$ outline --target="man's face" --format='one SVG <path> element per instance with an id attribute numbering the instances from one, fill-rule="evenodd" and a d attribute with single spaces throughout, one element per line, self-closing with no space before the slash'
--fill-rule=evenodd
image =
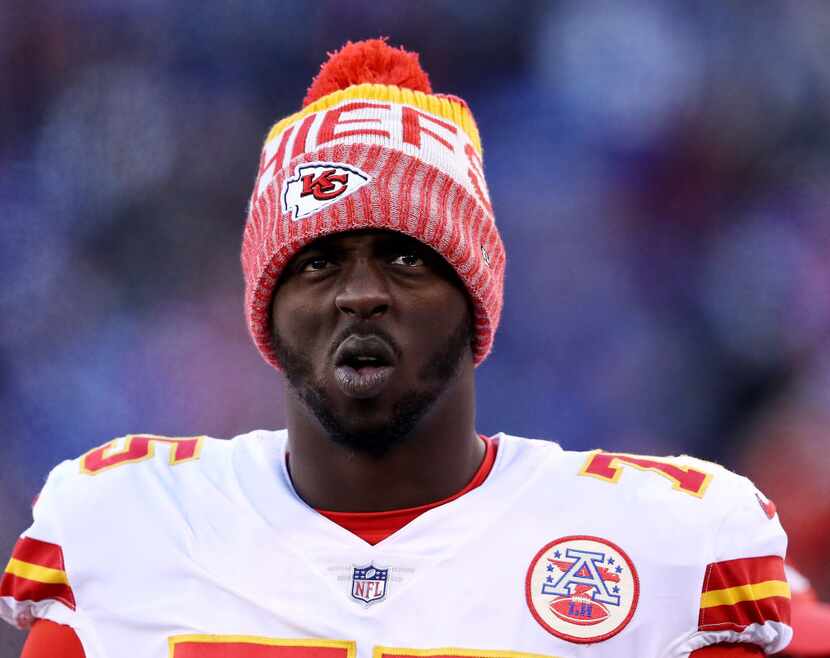
<path id="1" fill-rule="evenodd" d="M 372 230 L 337 234 L 318 239 L 298 253 L 286 267 L 273 300 L 272 317 L 277 354 L 292 388 L 334 441 L 370 455 L 382 456 L 393 446 L 407 437 L 453 382 L 462 367 L 472 368 L 472 325 L 469 299 L 455 273 L 439 255 L 415 239 L 392 231 Z"/>

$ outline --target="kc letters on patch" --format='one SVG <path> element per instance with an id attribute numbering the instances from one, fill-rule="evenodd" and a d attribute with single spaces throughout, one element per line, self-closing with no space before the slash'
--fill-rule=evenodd
<path id="1" fill-rule="evenodd" d="M 557 637 L 574 643 L 591 643 L 603 641 L 619 633 L 628 623 L 635 612 L 639 596 L 639 581 L 634 565 L 622 549 L 608 540 L 591 536 L 568 536 L 550 542 L 539 551 L 531 562 L 526 579 L 526 599 L 531 613 L 541 626 Z"/>
<path id="2" fill-rule="evenodd" d="M 295 171 L 295 175 L 285 181 L 283 192 L 283 210 L 290 214 L 293 221 L 299 220 L 350 195 L 371 181 L 371 177 L 353 165 L 339 163 L 313 162 L 298 166 Z"/>

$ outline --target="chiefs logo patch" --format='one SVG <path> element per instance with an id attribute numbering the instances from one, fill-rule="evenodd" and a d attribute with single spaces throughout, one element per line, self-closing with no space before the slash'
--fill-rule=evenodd
<path id="1" fill-rule="evenodd" d="M 639 596 L 639 581 L 634 565 L 620 547 L 605 539 L 589 536 L 570 536 L 554 540 L 543 547 L 532 560 L 526 576 L 526 599 L 531 613 L 543 628 L 559 638 L 576 643 L 591 643 L 603 641 L 620 632 L 628 623 L 635 612 Z"/>
<path id="2" fill-rule="evenodd" d="M 306 217 L 348 196 L 371 181 L 371 177 L 356 167 L 339 163 L 329 163 L 315 162 L 301 165 L 296 168 L 295 176 L 285 181 L 282 195 L 284 211 L 290 214 L 293 222 Z"/>

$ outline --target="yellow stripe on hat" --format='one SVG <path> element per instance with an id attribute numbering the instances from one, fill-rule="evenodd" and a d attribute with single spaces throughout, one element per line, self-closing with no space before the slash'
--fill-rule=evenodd
<path id="1" fill-rule="evenodd" d="M 312 113 L 322 110 L 329 109 L 342 102 L 355 99 L 382 101 L 414 106 L 424 111 L 448 120 L 462 129 L 466 134 L 480 156 L 482 151 L 480 136 L 471 112 L 461 104 L 452 100 L 397 86 L 371 83 L 362 83 L 329 94 L 315 101 L 299 111 L 277 122 L 269 132 L 266 142 L 270 142 L 290 126 Z"/>
<path id="2" fill-rule="evenodd" d="M 63 584 L 68 585 L 68 579 L 65 571 L 41 566 L 19 560 L 15 558 L 11 558 L 5 570 L 6 573 L 29 580 L 47 584 Z"/>
<path id="3" fill-rule="evenodd" d="M 771 580 L 758 583 L 739 586 L 706 592 L 701 595 L 701 609 L 725 605 L 733 605 L 745 601 L 753 601 L 771 597 L 779 597 L 790 598 L 790 590 L 789 585 L 786 581 L 776 580 Z"/>

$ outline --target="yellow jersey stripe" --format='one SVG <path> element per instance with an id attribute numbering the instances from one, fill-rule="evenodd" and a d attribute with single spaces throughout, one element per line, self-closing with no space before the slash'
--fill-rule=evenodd
<path id="1" fill-rule="evenodd" d="M 772 597 L 779 597 L 790 598 L 790 589 L 787 581 L 775 580 L 771 580 L 763 582 L 704 592 L 701 596 L 701 602 L 700 606 L 702 609 L 725 605 L 733 605 L 745 601 L 752 601 Z"/>
<path id="2" fill-rule="evenodd" d="M 41 566 L 19 560 L 15 558 L 11 558 L 6 568 L 5 572 L 21 578 L 46 584 L 63 584 L 68 585 L 68 579 L 65 571 Z"/>

